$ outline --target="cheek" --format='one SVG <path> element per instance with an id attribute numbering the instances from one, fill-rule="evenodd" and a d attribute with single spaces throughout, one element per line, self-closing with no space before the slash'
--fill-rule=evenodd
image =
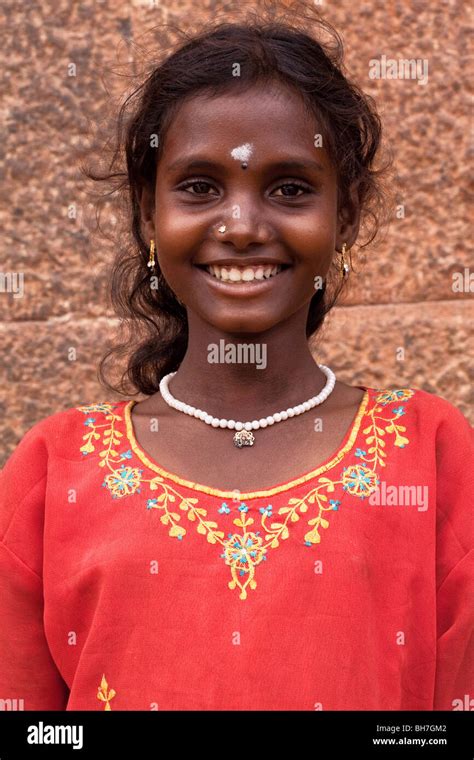
<path id="1" fill-rule="evenodd" d="M 285 237 L 283 241 L 293 253 L 296 259 L 300 259 L 300 262 L 323 261 L 331 258 L 334 252 L 336 237 L 336 226 L 330 222 L 326 216 L 318 215 L 311 215 L 311 219 L 301 220 L 293 226 L 291 230 L 286 232 Z"/>
<path id="2" fill-rule="evenodd" d="M 185 262 L 196 252 L 204 233 L 201 225 L 194 214 L 182 211 L 174 193 L 162 192 L 157 191 L 156 200 L 156 208 L 154 222 L 157 233 L 157 247 L 166 253 L 166 258 L 169 268 Z"/>
<path id="3" fill-rule="evenodd" d="M 162 216 L 155 228 L 158 230 L 158 251 L 163 253 L 163 271 L 167 270 L 171 271 L 178 267 L 181 267 L 185 265 L 190 266 L 190 259 L 196 255 L 202 240 L 202 236 L 197 228 L 195 223 L 183 219 L 181 224 L 178 217 L 172 214 L 169 220 L 164 220 Z"/>
<path id="4" fill-rule="evenodd" d="M 324 257 L 333 255 L 337 233 L 337 201 L 335 193 L 325 193 L 317 197 L 311 207 L 299 213 L 295 211 L 295 216 L 288 216 L 282 231 L 282 240 L 292 247 L 304 257 Z"/>
<path id="5" fill-rule="evenodd" d="M 183 232 L 179 226 L 160 223 L 159 229 L 158 248 L 158 261 L 162 274 L 170 288 L 179 296 L 185 296 L 192 287 L 192 276 L 197 273 L 191 261 L 198 251 L 200 242 L 198 238 L 188 230 Z"/>
<path id="6" fill-rule="evenodd" d="M 189 257 L 183 257 L 177 249 L 175 250 L 168 246 L 166 249 L 167 253 L 165 260 L 164 256 L 160 264 L 162 273 L 166 281 L 174 292 L 184 293 L 188 291 L 191 286 L 192 278 L 197 271 L 191 263 Z"/>

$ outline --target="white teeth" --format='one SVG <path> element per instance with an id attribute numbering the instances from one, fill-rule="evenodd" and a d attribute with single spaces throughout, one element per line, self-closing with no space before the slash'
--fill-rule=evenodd
<path id="1" fill-rule="evenodd" d="M 239 281 L 242 279 L 241 274 L 237 268 L 232 268 L 229 273 L 229 280 L 235 282 Z"/>
<path id="2" fill-rule="evenodd" d="M 225 281 L 236 282 L 250 282 L 256 280 L 260 280 L 267 279 L 279 273 L 282 269 L 282 265 L 260 265 L 255 267 L 249 266 L 244 268 L 232 267 L 220 267 L 214 265 L 206 267 L 208 272 L 218 279 Z"/>

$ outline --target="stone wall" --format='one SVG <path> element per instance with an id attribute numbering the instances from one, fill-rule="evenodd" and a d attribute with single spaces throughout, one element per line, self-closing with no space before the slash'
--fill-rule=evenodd
<path id="1" fill-rule="evenodd" d="M 116 399 L 101 387 L 96 376 L 97 362 L 117 323 L 106 301 L 107 267 L 113 253 L 113 243 L 91 232 L 91 201 L 77 164 L 88 153 L 94 128 L 128 84 L 116 71 L 139 72 L 143 45 L 150 47 L 150 28 L 163 22 L 186 28 L 205 18 L 240 18 L 243 3 L 145 1 L 72 3 L 61 0 L 15 4 L 5 2 L 7 23 L 1 55 L 3 72 L 2 203 L 1 273 L 24 274 L 24 295 L 17 298 L 5 278 L 0 296 L 1 416 L 1 466 L 26 430 L 45 416 L 77 404 Z M 469 4 L 459 0 L 433 2 L 412 0 L 388 3 L 339 1 L 321 3 L 319 7 L 342 34 L 346 48 L 346 67 L 360 86 L 375 98 L 383 120 L 386 139 L 394 154 L 396 173 L 394 190 L 400 209 L 384 241 L 359 258 L 348 295 L 331 314 L 317 347 L 317 360 L 330 365 L 343 382 L 381 387 L 418 387 L 448 398 L 474 423 L 472 342 L 473 303 L 469 285 L 470 234 L 468 198 L 469 90 Z M 428 62 L 428 83 L 408 78 L 369 78 L 369 60 L 422 59 Z M 151 33 L 157 47 L 173 40 L 173 33 Z M 454 273 L 466 274 L 462 290 L 453 289 Z M 114 209 L 108 211 L 107 222 L 113 229 Z"/>

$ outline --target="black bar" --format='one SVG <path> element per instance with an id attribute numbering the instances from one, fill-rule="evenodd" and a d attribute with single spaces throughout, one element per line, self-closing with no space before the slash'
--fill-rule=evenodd
<path id="1" fill-rule="evenodd" d="M 474 724 L 472 711 L 399 712 L 341 711 L 323 712 L 267 711 L 74 711 L 58 712 L 0 712 L 0 760 L 16 760 L 21 757 L 78 758 L 113 758 L 116 752 L 134 758 L 169 756 L 174 753 L 193 752 L 200 749 L 211 755 L 257 758 L 259 753 L 274 751 L 292 758 L 334 758 L 336 753 L 346 758 L 363 757 L 450 758 L 471 760 L 474 756 Z M 57 743 L 48 743 L 52 737 Z"/>

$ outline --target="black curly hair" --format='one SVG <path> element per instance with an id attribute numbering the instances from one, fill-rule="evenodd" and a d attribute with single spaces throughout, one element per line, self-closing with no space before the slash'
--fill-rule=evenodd
<path id="1" fill-rule="evenodd" d="M 297 2 L 292 5 L 290 22 L 288 9 L 265 17 L 255 10 L 248 12 L 244 20 L 206 22 L 198 32 L 182 34 L 185 38 L 164 53 L 158 63 L 155 55 L 151 71 L 122 104 L 118 113 L 113 151 L 106 170 L 82 169 L 88 179 L 110 182 L 123 203 L 123 224 L 109 281 L 109 299 L 129 334 L 122 342 L 108 347 L 99 364 L 98 377 L 104 388 L 123 395 L 154 394 L 163 375 L 178 370 L 187 348 L 188 326 L 186 309 L 167 284 L 158 268 L 159 288 L 150 288 L 147 244 L 142 238 L 140 200 L 142 188 L 155 188 L 156 167 L 160 159 L 165 136 L 175 113 L 185 98 L 204 93 L 216 96 L 249 88 L 256 84 L 274 82 L 294 89 L 321 126 L 325 146 L 336 170 L 338 193 L 338 210 L 351 203 L 351 190 L 355 188 L 362 228 L 366 228 L 367 238 L 360 249 L 372 242 L 389 214 L 388 193 L 383 181 L 391 162 L 378 169 L 373 166 L 381 145 L 381 123 L 373 99 L 361 91 L 343 72 L 343 45 L 340 35 L 317 11 L 294 13 Z M 334 306 L 344 286 L 338 269 L 311 298 L 305 332 L 308 338 L 319 331 L 327 314 Z M 109 359 L 126 357 L 127 365 L 118 383 L 112 384 L 107 379 Z M 241 64 L 241 76 L 233 77 L 230 73 L 236 60 Z M 151 135 L 158 135 L 157 147 L 152 147 Z M 330 37 L 326 43 L 315 38 L 326 34 Z"/>

